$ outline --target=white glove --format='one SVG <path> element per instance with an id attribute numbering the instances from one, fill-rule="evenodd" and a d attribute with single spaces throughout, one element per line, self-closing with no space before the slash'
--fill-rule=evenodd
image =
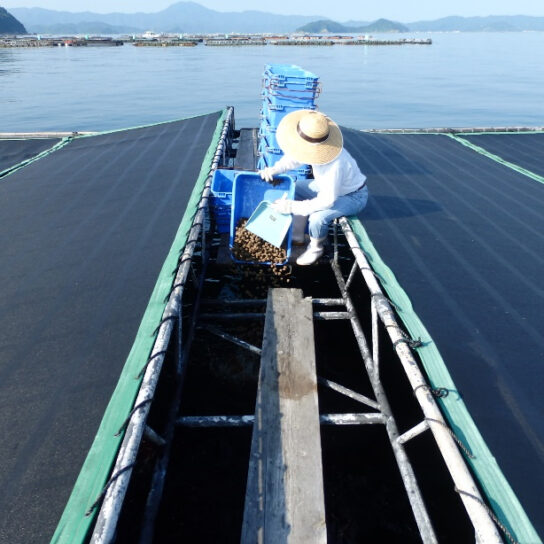
<path id="1" fill-rule="evenodd" d="M 266 167 L 258 172 L 261 178 L 267 182 L 271 182 L 273 179 L 275 172 L 273 168 L 271 167 Z"/>
<path id="2" fill-rule="evenodd" d="M 289 200 L 285 198 L 282 198 L 275 201 L 271 204 L 271 207 L 278 212 L 282 214 L 292 214 L 293 200 Z"/>

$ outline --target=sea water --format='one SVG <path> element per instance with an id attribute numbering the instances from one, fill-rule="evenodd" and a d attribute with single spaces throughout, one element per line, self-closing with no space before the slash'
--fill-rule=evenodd
<path id="1" fill-rule="evenodd" d="M 296 64 L 320 76 L 322 91 L 317 101 L 320 109 L 344 126 L 358 129 L 381 128 L 544 126 L 544 71 L 542 60 L 544 33 L 535 32 L 511 33 L 444 33 L 374 36 L 383 39 L 409 37 L 432 38 L 432 45 L 348 46 L 246 46 L 212 47 L 201 44 L 195 47 L 135 47 L 128 43 L 119 47 L 63 47 L 20 49 L 0 49 L 0 131 L 101 131 L 142 125 L 207 113 L 231 105 L 235 107 L 236 127 L 253 127 L 259 124 L 261 80 L 264 65 L 268 63 Z"/>

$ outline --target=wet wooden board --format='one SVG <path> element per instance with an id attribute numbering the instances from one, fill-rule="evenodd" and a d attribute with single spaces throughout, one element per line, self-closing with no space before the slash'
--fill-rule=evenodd
<path id="1" fill-rule="evenodd" d="M 250 128 L 252 129 L 241 129 L 240 134 L 237 152 L 234 161 L 234 168 L 237 170 L 245 170 L 256 171 L 257 154 L 257 129 Z"/>
<path id="2" fill-rule="evenodd" d="M 271 289 L 268 296 L 260 374 L 246 495 L 242 539 L 243 543 L 257 542 L 326 543 L 326 533 L 321 452 L 312 310 L 311 300 L 303 298 L 300 289 Z"/>

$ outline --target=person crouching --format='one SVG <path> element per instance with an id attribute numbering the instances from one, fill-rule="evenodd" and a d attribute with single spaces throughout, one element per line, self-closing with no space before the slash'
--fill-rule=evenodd
<path id="1" fill-rule="evenodd" d="M 368 198 L 368 189 L 366 185 L 366 176 L 362 174 L 355 160 L 343 146 L 343 138 L 339 126 L 323 113 L 311 110 L 297 110 L 285 116 L 277 127 L 276 138 L 284 156 L 272 166 L 259 171 L 261 178 L 268 182 L 272 181 L 274 176 L 307 164 L 311 165 L 314 179 L 300 179 L 295 182 L 295 200 L 283 199 L 276 200 L 271 206 L 279 212 L 285 214 L 293 214 L 293 230 L 292 239 L 294 243 L 304 243 L 304 234 L 307 221 L 310 240 L 306 250 L 296 261 L 298 265 L 310 265 L 317 261 L 323 253 L 329 226 L 333 219 L 343 216 L 356 215 L 365 208 Z"/>

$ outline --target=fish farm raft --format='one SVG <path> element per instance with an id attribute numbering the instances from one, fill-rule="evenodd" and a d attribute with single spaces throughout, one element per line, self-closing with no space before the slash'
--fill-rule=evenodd
<path id="1" fill-rule="evenodd" d="M 309 542 L 540 543 L 544 528 L 541 496 L 544 480 L 541 445 L 544 438 L 542 271 L 544 248 L 544 127 L 358 131 L 343 126 L 344 145 L 367 176 L 371 197 L 361 216 L 342 217 L 331 225 L 325 254 L 313 267 L 295 265 L 300 248 L 291 244 L 282 255 L 233 256 L 237 180 L 253 176 L 252 192 L 269 190 L 254 172 L 263 158 L 258 127 L 236 127 L 233 107 L 194 117 L 110 133 L 0 134 L 1 299 L 0 330 L 1 446 L 0 541 L 15 544 L 33 542 L 76 543 L 219 542 Z M 233 188 L 213 185 L 219 179 L 233 179 Z"/>

